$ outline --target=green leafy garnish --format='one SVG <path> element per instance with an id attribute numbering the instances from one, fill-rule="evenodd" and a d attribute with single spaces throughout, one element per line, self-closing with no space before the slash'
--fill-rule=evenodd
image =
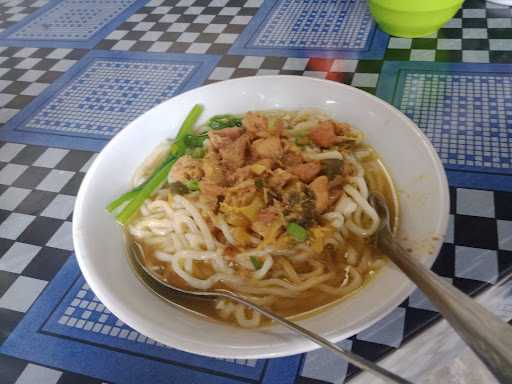
<path id="1" fill-rule="evenodd" d="M 142 188 L 142 186 L 139 186 L 125 193 L 107 205 L 106 210 L 110 213 L 111 213 L 120 206 L 134 198 L 137 194 Z"/>
<path id="2" fill-rule="evenodd" d="M 287 225 L 287 232 L 296 240 L 301 242 L 305 241 L 308 237 L 308 234 L 306 229 L 300 225 L 292 222 Z"/>
<path id="3" fill-rule="evenodd" d="M 260 269 L 262 267 L 262 263 L 258 257 L 254 256 L 250 256 L 250 260 L 256 270 Z"/>
<path id="4" fill-rule="evenodd" d="M 199 105 L 195 105 L 191 111 L 187 116 L 180 129 L 177 135 L 174 143 L 171 149 L 171 154 L 176 155 L 182 155 L 185 151 L 187 147 L 185 143 L 185 138 L 188 136 L 193 134 L 193 128 L 195 123 L 199 117 L 202 112 L 203 108 Z"/>
<path id="5" fill-rule="evenodd" d="M 173 182 L 169 184 L 169 188 L 172 194 L 184 195 L 190 192 L 189 188 L 183 183 L 179 181 L 175 182 Z"/>
<path id="6" fill-rule="evenodd" d="M 195 159 L 200 159 L 204 157 L 205 153 L 205 152 L 203 148 L 193 148 L 190 152 L 190 156 Z"/>
<path id="7" fill-rule="evenodd" d="M 238 116 L 227 114 L 223 115 L 218 115 L 214 116 L 209 120 L 207 124 L 209 128 L 214 130 L 218 130 L 231 127 L 240 127 L 242 124 L 242 119 Z"/>
<path id="8" fill-rule="evenodd" d="M 208 137 L 207 131 L 203 133 L 199 134 L 189 134 L 184 137 L 184 142 L 187 147 L 191 148 L 202 147 L 203 143 Z"/>
<path id="9" fill-rule="evenodd" d="M 263 189 L 264 185 L 264 183 L 262 179 L 261 178 L 257 178 L 256 180 L 255 178 L 255 185 L 256 189 L 261 190 Z"/>
<path id="10" fill-rule="evenodd" d="M 134 197 L 128 204 L 121 212 L 117 217 L 118 222 L 123 225 L 127 223 L 134 213 L 135 214 L 143 203 L 165 180 L 171 168 L 174 164 L 177 161 L 178 157 L 173 157 L 167 162 L 165 166 L 161 168 L 157 173 L 152 176 L 144 186 Z"/>
<path id="11" fill-rule="evenodd" d="M 135 214 L 145 200 L 165 181 L 170 170 L 179 157 L 185 154 L 188 147 L 185 143 L 185 137 L 193 135 L 193 128 L 203 109 L 201 105 L 195 105 L 187 116 L 180 129 L 166 159 L 162 163 L 144 183 L 119 197 L 113 201 L 106 207 L 107 211 L 112 212 L 126 203 L 126 205 L 117 216 L 118 222 L 123 225 L 127 223 L 131 217 Z"/>
<path id="12" fill-rule="evenodd" d="M 186 182 L 185 181 L 185 186 L 187 187 L 189 191 L 198 191 L 200 188 L 199 182 L 196 180 L 190 180 Z"/>

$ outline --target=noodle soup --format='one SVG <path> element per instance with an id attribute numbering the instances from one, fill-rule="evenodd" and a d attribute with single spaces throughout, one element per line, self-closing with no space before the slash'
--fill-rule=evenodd
<path id="1" fill-rule="evenodd" d="M 153 195 L 145 201 L 136 216 L 126 227 L 129 240 L 137 243 L 143 251 L 145 264 L 172 285 L 188 289 L 209 290 L 223 288 L 241 294 L 283 316 L 303 315 L 332 304 L 362 287 L 385 262 L 385 255 L 372 245 L 372 237 L 379 225 L 379 217 L 367 201 L 370 191 L 378 192 L 386 198 L 393 218 L 398 218 L 397 197 L 389 175 L 374 150 L 365 143 L 362 133 L 345 123 L 335 121 L 320 113 L 309 111 L 265 111 L 247 113 L 242 116 L 221 116 L 207 127 L 200 128 L 189 152 L 174 164 L 167 179 Z M 249 328 L 262 325 L 265 321 L 259 314 L 237 303 L 222 298 L 214 304 L 185 301 L 179 303 L 200 313 Z M 157 148 L 137 170 L 134 177 L 134 185 L 142 184 L 164 159 L 173 143 L 167 141 Z"/>

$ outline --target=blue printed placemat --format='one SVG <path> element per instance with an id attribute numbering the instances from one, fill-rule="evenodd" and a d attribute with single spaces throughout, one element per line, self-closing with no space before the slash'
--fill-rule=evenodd
<path id="1" fill-rule="evenodd" d="M 7 30 L 0 35 L 0 44 L 16 46 L 41 47 L 47 46 L 69 48 L 91 48 L 131 14 L 143 5 L 148 0 L 52 0 L 47 4 Z"/>
<path id="2" fill-rule="evenodd" d="M 481 292 L 512 270 L 512 119 L 511 115 L 512 9 L 481 0 L 466 0 L 463 9 L 434 35 L 413 39 L 389 37 L 374 24 L 366 0 L 18 0 L 0 2 L 0 233 L 0 382 L 61 384 L 117 382 L 248 382 L 317 384 L 347 382 L 358 370 L 322 349 L 284 359 L 256 361 L 210 359 L 169 349 L 128 328 L 97 301 L 80 274 L 73 256 L 71 229 L 74 200 L 83 177 L 99 151 L 125 124 L 160 101 L 197 86 L 236 77 L 275 74 L 311 76 L 353 85 L 389 101 L 416 122 L 433 143 L 447 169 L 451 201 L 448 234 L 432 270 L 466 293 Z M 341 343 L 343 347 L 375 362 L 410 340 L 440 317 L 428 300 L 417 290 L 388 316 L 370 328 Z"/>
<path id="3" fill-rule="evenodd" d="M 33 144 L 54 145 L 67 148 L 99 150 L 119 131 L 138 116 L 160 103 L 182 92 L 202 84 L 219 59 L 212 55 L 196 55 L 145 53 L 131 53 L 100 51 L 91 51 L 48 88 L 29 105 L 6 124 L 0 134 L 0 138 L 6 140 L 17 140 Z"/>
<path id="4" fill-rule="evenodd" d="M 432 142 L 446 168 L 451 185 L 487 189 L 499 189 L 512 190 L 512 76 L 509 65 L 499 64 L 456 64 L 434 63 L 386 62 L 382 69 L 377 95 L 393 104 L 411 118 L 426 134 Z"/>
<path id="5" fill-rule="evenodd" d="M 298 374 L 302 358 L 298 356 L 271 360 L 233 360 L 213 359 L 191 354 L 168 348 L 140 334 L 117 319 L 94 295 L 85 282 L 80 272 L 75 258 L 71 257 L 22 321 L 1 348 L 2 352 L 13 356 L 25 358 L 41 364 L 64 368 L 113 382 L 140 382 L 163 383 L 176 382 L 199 383 L 249 383 L 253 382 L 268 383 L 293 383 Z"/>
<path id="6" fill-rule="evenodd" d="M 258 12 L 232 47 L 229 53 L 238 54 L 269 56 L 315 57 L 371 58 L 378 59 L 384 55 L 386 43 L 389 37 L 377 28 L 373 21 L 366 1 L 360 0 L 336 0 L 314 1 L 290 0 L 265 0 Z"/>

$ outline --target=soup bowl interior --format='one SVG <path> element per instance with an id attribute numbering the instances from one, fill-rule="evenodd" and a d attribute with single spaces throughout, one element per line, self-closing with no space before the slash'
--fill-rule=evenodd
<path id="1" fill-rule="evenodd" d="M 215 114 L 245 112 L 249 110 L 318 108 L 338 120 L 348 122 L 365 133 L 368 143 L 375 148 L 392 176 L 398 193 L 400 208 L 400 226 L 397 237 L 405 247 L 411 249 L 411 256 L 430 266 L 439 251 L 446 228 L 448 215 L 448 188 L 443 168 L 431 144 L 415 124 L 392 106 L 369 94 L 348 86 L 329 81 L 291 76 L 270 76 L 237 79 L 218 83 L 195 89 L 168 100 L 142 115 L 120 132 L 101 152 L 89 170 L 81 186 L 74 211 L 73 232 L 76 255 L 85 279 L 98 297 L 117 317 L 138 331 L 168 346 L 203 355 L 230 358 L 256 358 L 286 356 L 314 349 L 314 344 L 278 325 L 252 330 L 243 329 L 202 317 L 168 304 L 144 287 L 131 270 L 127 258 L 123 230 L 104 208 L 110 201 L 127 190 L 134 170 L 153 149 L 166 138 L 174 137 L 181 123 L 194 104 L 199 103 L 205 107 L 200 123 Z M 390 262 L 364 288 L 318 314 L 298 321 L 301 325 L 334 341 L 349 337 L 369 326 L 390 312 L 412 292 L 413 284 Z"/>

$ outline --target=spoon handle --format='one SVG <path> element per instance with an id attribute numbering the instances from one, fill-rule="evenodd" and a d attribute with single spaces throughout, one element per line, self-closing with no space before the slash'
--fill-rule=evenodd
<path id="1" fill-rule="evenodd" d="M 386 252 L 388 256 L 423 292 L 438 309 L 443 316 L 461 337 L 472 349 L 501 383 L 512 383 L 512 327 L 501 320 L 474 300 L 457 289 L 432 272 L 410 255 L 398 244 L 394 241 L 389 231 L 382 231 L 378 240 L 382 249 Z"/>
<path id="2" fill-rule="evenodd" d="M 360 368 L 371 372 L 388 383 L 411 384 L 410 382 L 349 351 L 346 351 L 322 337 L 284 318 L 279 316 L 268 310 L 240 296 L 228 291 L 187 291 L 170 285 L 162 280 L 148 268 L 146 268 L 143 262 L 141 253 L 139 247 L 131 246 L 128 253 L 130 264 L 144 285 L 157 295 L 168 302 L 176 305 L 175 299 L 177 294 L 184 295 L 188 297 L 211 299 L 218 297 L 228 298 L 234 301 L 239 302 L 261 313 L 271 319 L 280 323 L 295 332 L 332 351 L 347 361 Z"/>
<path id="3" fill-rule="evenodd" d="M 227 292 L 221 294 L 223 296 L 239 302 L 261 313 L 275 321 L 283 325 L 293 331 L 309 339 L 315 343 L 333 352 L 345 360 L 362 369 L 370 372 L 388 383 L 412 384 L 410 381 L 406 380 L 383 368 L 374 363 L 367 360 L 354 353 L 345 350 L 332 343 L 326 339 L 274 313 L 240 296 Z"/>

